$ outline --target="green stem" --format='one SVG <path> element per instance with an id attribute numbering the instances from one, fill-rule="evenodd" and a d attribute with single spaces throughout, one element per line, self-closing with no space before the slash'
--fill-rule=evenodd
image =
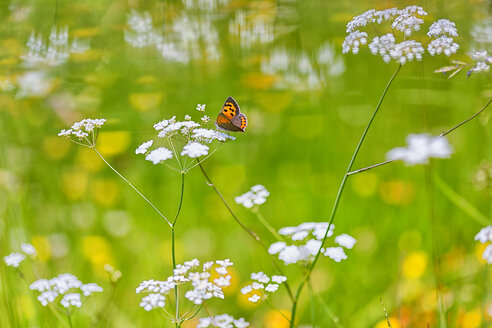
<path id="1" fill-rule="evenodd" d="M 69 325 L 70 328 L 73 328 L 73 324 L 71 319 L 71 315 L 67 309 L 67 315 L 66 313 Z"/>
<path id="2" fill-rule="evenodd" d="M 197 157 L 197 162 L 209 186 L 211 186 L 222 201 L 234 219 L 241 227 L 244 230 L 258 243 L 259 243 L 261 247 L 265 249 L 271 260 L 277 270 L 281 275 L 285 276 L 283 271 L 279 264 L 273 256 L 268 252 L 268 247 L 261 240 L 258 235 L 251 230 L 242 223 L 233 211 L 225 199 L 206 173 L 201 163 Z M 291 289 L 287 281 L 285 281 L 284 284 L 290 297 L 292 301 L 294 301 L 294 297 Z"/>
<path id="3" fill-rule="evenodd" d="M 325 234 L 322 240 L 322 243 L 313 261 L 309 267 L 296 292 L 292 307 L 291 328 L 295 327 L 295 319 L 298 301 L 302 290 L 305 284 L 309 278 L 320 256 L 322 247 L 326 241 L 336 213 L 342 193 L 353 164 L 356 158 L 364 140 L 371 126 L 373 121 L 376 116 L 388 90 L 400 70 L 402 66 L 400 64 L 388 82 L 376 107 L 366 126 L 366 127 L 361 137 L 353 154 L 336 196 L 330 217 L 328 226 Z"/>
<path id="4" fill-rule="evenodd" d="M 253 214 L 254 212 L 260 222 L 261 223 L 273 234 L 278 241 L 285 241 L 285 237 L 284 239 L 270 224 L 263 216 L 260 212 L 258 208 L 258 207 L 255 206 L 252 210 Z"/>
<path id="5" fill-rule="evenodd" d="M 184 192 L 184 182 L 185 174 L 183 171 L 181 174 L 181 185 L 180 198 L 178 207 L 176 215 L 171 227 L 172 243 L 172 256 L 173 270 L 176 269 L 176 265 L 175 244 L 175 227 L 182 207 Z M 178 285 L 174 286 L 175 302 L 175 317 L 176 319 L 175 324 L 176 328 L 180 326 L 179 319 L 180 319 L 179 308 Z"/>
<path id="6" fill-rule="evenodd" d="M 91 147 L 97 154 L 114 172 L 129 185 L 158 213 L 169 225 L 171 227 L 173 226 L 169 220 L 148 200 L 135 186 L 117 171 L 114 167 L 109 164 L 103 156 L 99 153 L 95 147 Z"/>

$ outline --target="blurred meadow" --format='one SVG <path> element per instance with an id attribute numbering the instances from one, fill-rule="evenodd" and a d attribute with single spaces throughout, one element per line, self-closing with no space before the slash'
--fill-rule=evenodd
<path id="1" fill-rule="evenodd" d="M 201 164 L 240 220 L 268 245 L 278 241 L 250 210 L 233 201 L 258 183 L 271 192 L 264 204 L 255 207 L 274 229 L 310 222 L 328 222 L 339 184 L 369 118 L 398 63 L 386 63 L 365 48 L 358 54 L 341 54 L 347 22 L 367 10 L 419 5 L 428 12 L 421 30 L 424 36 L 431 22 L 444 17 L 456 23 L 460 48 L 452 57 L 424 55 L 423 60 L 405 63 L 385 99 L 354 164 L 353 170 L 382 162 L 390 149 L 404 145 L 406 136 L 412 133 L 440 134 L 476 113 L 492 96 L 488 75 L 459 73 L 451 79 L 434 71 L 449 64 L 451 59 L 470 62 L 469 52 L 492 49 L 492 2 L 484 0 L 423 1 L 229 0 L 105 1 L 3 0 L 0 6 L 0 246 L 2 257 L 20 250 L 21 243 L 31 243 L 37 251 L 36 259 L 23 261 L 17 269 L 0 264 L 0 327 L 70 327 L 65 317 L 36 300 L 38 293 L 28 287 L 33 280 L 72 273 L 85 283 L 95 282 L 105 290 L 92 296 L 72 315 L 72 327 L 176 327 L 157 310 L 147 311 L 139 306 L 142 296 L 134 291 L 144 279 L 164 280 L 173 273 L 171 231 L 168 224 L 88 147 L 83 147 L 56 135 L 84 118 L 105 118 L 96 147 L 110 164 L 137 187 L 167 218 L 174 218 L 180 200 L 181 176 L 164 165 L 155 165 L 134 153 L 137 147 L 157 134 L 152 125 L 170 117 L 200 119 L 196 104 L 206 104 L 206 113 L 214 121 L 227 97 L 233 96 L 249 119 L 245 133 L 232 133 L 237 140 L 227 142 Z M 474 239 L 477 233 L 492 222 L 492 140 L 489 109 L 447 136 L 454 151 L 450 159 L 432 159 L 429 165 L 406 166 L 401 160 L 349 177 L 334 222 L 336 234 L 347 233 L 358 241 L 340 263 L 322 256 L 310 276 L 313 291 L 303 288 L 297 310 L 296 327 L 388 327 L 388 317 L 392 327 L 492 327 L 492 272 L 482 256 L 485 246 Z M 200 317 L 225 313 L 248 320 L 250 327 L 289 328 L 289 322 L 264 302 L 252 303 L 239 290 L 250 281 L 251 272 L 278 273 L 267 252 L 236 223 L 197 166 L 186 173 L 183 203 L 175 231 L 176 262 L 231 259 L 231 285 L 224 289 L 225 299 L 210 299 L 195 318 L 183 323 L 182 327 L 196 327 Z M 293 306 L 283 286 L 267 300 L 288 317 Z M 279 263 L 294 289 L 300 283 L 306 268 Z M 104 265 L 108 264 L 121 272 L 121 280 L 112 285 Z M 105 309 L 97 324 L 92 320 Z"/>

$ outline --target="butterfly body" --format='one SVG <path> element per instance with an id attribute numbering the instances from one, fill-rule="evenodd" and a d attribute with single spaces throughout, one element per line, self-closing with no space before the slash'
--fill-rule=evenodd
<path id="1" fill-rule="evenodd" d="M 216 126 L 224 130 L 235 132 L 244 132 L 247 125 L 247 119 L 245 115 L 239 111 L 240 109 L 237 103 L 232 97 L 228 97 L 225 102 L 217 118 L 216 122 Z"/>

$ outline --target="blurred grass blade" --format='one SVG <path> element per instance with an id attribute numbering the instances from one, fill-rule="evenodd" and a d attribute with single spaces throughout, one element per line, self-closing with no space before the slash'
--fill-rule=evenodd
<path id="1" fill-rule="evenodd" d="M 471 218 L 481 225 L 485 226 L 490 224 L 490 219 L 488 218 L 469 202 L 467 200 L 457 193 L 448 185 L 436 174 L 434 174 L 434 181 L 439 190 L 454 204 L 464 212 Z"/>

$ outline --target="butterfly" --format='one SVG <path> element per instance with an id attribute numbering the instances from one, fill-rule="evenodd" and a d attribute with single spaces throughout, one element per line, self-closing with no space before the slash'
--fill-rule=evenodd
<path id="1" fill-rule="evenodd" d="M 243 132 L 247 126 L 247 120 L 246 116 L 242 113 L 241 114 L 239 106 L 237 103 L 232 97 L 228 97 L 225 102 L 217 118 L 216 122 L 216 126 L 224 130 L 235 132 Z"/>

